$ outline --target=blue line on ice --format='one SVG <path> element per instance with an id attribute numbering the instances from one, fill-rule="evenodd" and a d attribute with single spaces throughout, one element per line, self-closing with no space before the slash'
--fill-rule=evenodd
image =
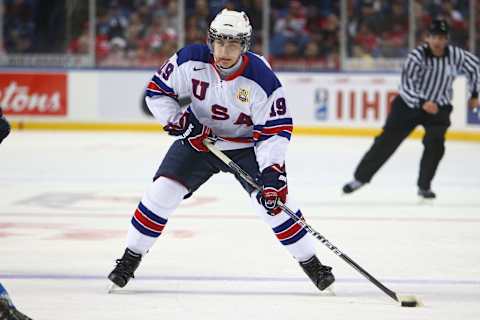
<path id="1" fill-rule="evenodd" d="M 266 277 L 228 276 L 178 276 L 160 275 L 158 276 L 139 276 L 134 279 L 138 281 L 144 280 L 163 281 L 223 281 L 246 282 L 299 282 L 308 281 L 308 279 L 303 277 Z M 0 279 L 35 280 L 107 280 L 106 275 L 80 275 L 58 274 L 26 274 L 0 273 Z M 449 285 L 480 285 L 480 279 L 476 280 L 472 279 L 455 280 L 445 279 L 430 279 L 410 278 L 398 279 L 386 278 L 378 280 L 387 283 L 414 284 Z M 368 282 L 368 280 L 360 278 L 337 278 L 337 282 L 348 283 L 357 283 Z"/>

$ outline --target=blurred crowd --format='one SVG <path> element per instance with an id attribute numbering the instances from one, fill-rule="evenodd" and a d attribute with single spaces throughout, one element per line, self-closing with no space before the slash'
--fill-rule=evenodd
<path id="1" fill-rule="evenodd" d="M 170 56 L 177 50 L 178 38 L 178 2 L 174 0 L 146 1 L 141 0 L 97 0 L 97 12 L 95 51 L 97 65 L 101 67 L 147 67 L 158 66 L 165 58 Z M 68 47 L 69 53 L 88 53 L 89 27 L 87 22 L 81 33 Z"/>
<path id="2" fill-rule="evenodd" d="M 2 41 L 0 50 L 1 52 L 5 51 L 9 53 L 28 53 L 33 51 L 34 45 L 34 7 L 32 1 L 13 1 L 5 0 L 2 7 L 0 9 L 3 13 L 2 15 L 3 19 L 3 28 Z"/>
<path id="3" fill-rule="evenodd" d="M 450 38 L 450 42 L 455 45 L 467 49 L 469 48 L 469 25 L 471 17 L 469 11 L 469 1 L 463 0 L 452 0 L 448 1 L 432 0 L 427 1 L 415 1 L 416 25 L 417 25 L 416 40 L 416 44 L 420 43 L 426 34 L 426 31 L 431 22 L 432 18 L 441 18 L 446 20 L 449 24 L 451 29 Z M 476 8 L 479 9 L 480 4 L 477 0 Z M 480 18 L 477 14 L 476 21 L 478 23 Z"/>
<path id="4" fill-rule="evenodd" d="M 264 55 L 263 28 L 269 28 L 269 59 L 274 69 L 311 70 L 338 69 L 340 65 L 340 43 L 342 36 L 340 30 L 340 0 L 270 0 L 270 25 L 264 25 L 263 16 L 264 0 L 185 0 L 184 39 L 180 38 L 180 9 L 177 0 L 96 0 L 96 36 L 94 49 L 97 67 L 156 67 L 177 50 L 180 40 L 186 43 L 204 43 L 209 23 L 221 9 L 226 8 L 248 12 L 254 31 L 253 43 L 251 50 Z M 88 16 L 88 1 L 64 0 L 3 0 L 0 7 L 3 19 L 3 31 L 0 43 L 0 53 L 57 53 L 88 54 L 90 49 L 90 28 Z M 345 28 L 346 56 L 354 58 L 403 58 L 409 50 L 409 14 L 411 10 L 408 0 L 347 0 L 347 22 Z M 414 0 L 415 39 L 413 45 L 421 43 L 427 26 L 433 18 L 446 18 L 451 26 L 451 42 L 466 49 L 469 44 L 469 0 Z M 477 44 L 480 39 L 480 2 L 476 7 Z M 475 49 L 480 53 L 480 45 Z"/>
<path id="5" fill-rule="evenodd" d="M 411 9 L 407 0 L 350 0 L 348 5 L 347 46 L 347 56 L 359 58 L 364 57 L 372 57 L 401 58 L 405 56 L 409 50 L 409 13 Z M 416 27 L 414 47 L 419 45 L 425 37 L 427 28 L 433 19 L 442 18 L 448 21 L 451 27 L 451 43 L 464 48 L 468 48 L 469 2 L 464 0 L 413 0 Z"/>
<path id="6" fill-rule="evenodd" d="M 381 57 L 401 57 L 405 56 L 408 50 L 408 37 L 409 31 L 408 20 L 409 13 L 408 2 L 401 0 L 394 0 L 390 1 L 382 0 L 354 0 L 349 2 L 348 6 L 347 21 L 347 56 L 356 58 Z"/>
<path id="7" fill-rule="evenodd" d="M 270 39 L 270 59 L 273 67 L 279 68 L 300 70 L 321 69 L 337 69 L 339 65 L 339 33 L 340 1 L 331 0 L 321 1 L 312 1 L 308 0 L 302 1 L 295 0 L 291 1 L 272 1 Z"/>

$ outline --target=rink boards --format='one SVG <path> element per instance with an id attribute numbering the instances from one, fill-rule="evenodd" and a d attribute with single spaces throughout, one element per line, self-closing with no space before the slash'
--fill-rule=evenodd
<path id="1" fill-rule="evenodd" d="M 50 70 L 34 72 L 23 70 L 5 70 L 0 73 L 0 103 L 15 128 L 32 129 L 93 130 L 120 130 L 153 131 L 159 130 L 159 126 L 145 110 L 143 103 L 143 96 L 145 87 L 154 71 L 86 70 Z M 397 94 L 400 77 L 399 73 L 278 73 L 279 78 L 285 88 L 289 106 L 294 117 L 296 134 L 313 135 L 341 135 L 345 136 L 374 135 L 379 131 L 390 109 L 391 101 Z M 480 113 L 467 108 L 468 97 L 467 82 L 463 76 L 454 81 L 452 102 L 454 109 L 451 117 L 452 125 L 449 135 L 449 139 L 480 141 Z M 417 137 L 422 132 L 416 132 Z"/>

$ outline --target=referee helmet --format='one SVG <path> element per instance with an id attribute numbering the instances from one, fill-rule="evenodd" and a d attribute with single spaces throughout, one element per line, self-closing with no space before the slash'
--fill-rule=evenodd
<path id="1" fill-rule="evenodd" d="M 445 20 L 441 19 L 437 19 L 433 20 L 428 29 L 429 33 L 432 35 L 444 35 L 448 36 L 449 32 L 449 28 L 448 24 Z"/>

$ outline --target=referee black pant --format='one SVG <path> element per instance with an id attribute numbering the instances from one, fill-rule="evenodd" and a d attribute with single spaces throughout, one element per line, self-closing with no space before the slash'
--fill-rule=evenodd
<path id="1" fill-rule="evenodd" d="M 420 170 L 417 184 L 419 188 L 426 190 L 430 189 L 432 180 L 445 151 L 445 135 L 447 130 L 450 125 L 450 114 L 452 110 L 452 105 L 439 106 L 439 111 L 435 114 L 430 114 L 419 108 L 410 108 L 402 99 L 399 94 L 393 101 L 392 105 L 392 109 L 386 120 L 382 133 L 376 137 L 373 144 L 364 156 L 356 169 L 354 176 L 356 180 L 366 183 L 370 181 L 375 174 L 395 151 L 405 138 L 414 130 L 417 125 L 422 125 L 426 131 L 423 140 L 424 149 L 420 164 Z"/>

